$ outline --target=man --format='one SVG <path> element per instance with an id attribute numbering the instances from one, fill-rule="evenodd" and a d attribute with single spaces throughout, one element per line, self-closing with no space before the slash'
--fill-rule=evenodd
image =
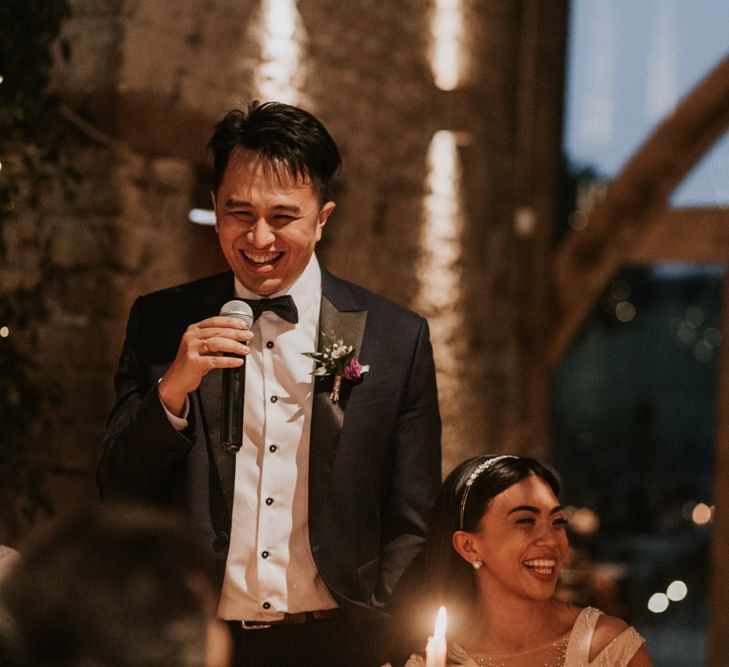
<path id="1" fill-rule="evenodd" d="M 111 415 L 97 476 L 103 496 L 121 495 L 184 506 L 201 537 L 217 555 L 221 585 L 219 615 L 233 626 L 238 665 L 374 665 L 381 660 L 370 637 L 385 617 L 383 609 L 401 574 L 421 548 L 427 515 L 440 482 L 440 430 L 433 358 L 425 320 L 355 285 L 336 279 L 321 268 L 313 251 L 336 204 L 330 200 L 331 183 L 341 161 L 336 144 L 318 120 L 301 109 L 277 103 L 253 104 L 245 111 L 232 111 L 217 125 L 209 145 L 214 155 L 214 204 L 219 241 L 231 272 L 141 297 L 132 308 L 116 381 L 118 401 Z M 245 361 L 244 444 L 236 455 L 220 448 L 221 369 L 239 367 Z M 313 376 L 314 364 L 305 354 L 330 347 L 338 339 L 355 357 L 347 371 Z M 234 297 L 248 300 L 259 315 L 249 332 L 237 319 L 218 316 L 221 305 Z M 331 353 L 321 369 L 331 370 Z"/>

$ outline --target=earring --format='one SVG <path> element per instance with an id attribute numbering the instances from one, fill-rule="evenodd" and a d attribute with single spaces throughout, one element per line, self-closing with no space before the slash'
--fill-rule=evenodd
<path id="1" fill-rule="evenodd" d="M 483 564 L 483 561 L 479 560 L 476 560 L 472 562 L 472 565 L 475 570 L 477 570 L 481 568 Z"/>

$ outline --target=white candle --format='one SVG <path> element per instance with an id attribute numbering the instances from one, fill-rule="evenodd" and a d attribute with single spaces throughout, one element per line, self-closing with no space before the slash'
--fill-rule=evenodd
<path id="1" fill-rule="evenodd" d="M 447 651 L 446 640 L 446 612 L 445 607 L 440 607 L 437 614 L 433 636 L 428 638 L 426 650 L 426 667 L 446 667 L 446 655 Z"/>

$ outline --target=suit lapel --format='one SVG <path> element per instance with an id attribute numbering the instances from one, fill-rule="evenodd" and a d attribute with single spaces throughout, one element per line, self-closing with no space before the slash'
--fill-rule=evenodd
<path id="1" fill-rule="evenodd" d="M 197 429 L 198 433 L 204 432 L 210 463 L 210 491 L 213 525 L 218 529 L 229 531 L 232 514 L 235 471 L 235 455 L 223 451 L 219 446 L 222 416 L 222 370 L 215 369 L 203 376 L 197 395 L 202 423 Z M 195 321 L 218 314 L 221 306 L 234 297 L 234 283 L 232 273 L 228 272 L 215 287 L 204 298 L 199 318 Z"/>
<path id="2" fill-rule="evenodd" d="M 204 376 L 197 391 L 202 427 L 210 455 L 211 506 L 214 527 L 230 527 L 233 505 L 235 474 L 235 455 L 221 451 L 219 446 L 222 398 L 222 370 L 213 370 Z M 331 378 L 316 381 L 313 399 L 310 442 L 309 482 L 309 521 L 314 530 L 319 513 L 317 509 L 326 497 L 333 462 L 343 425 L 346 396 L 337 404 L 332 403 L 330 396 L 332 385 Z M 322 296 L 320 310 L 319 336 L 317 349 L 322 350 L 324 343 L 324 334 L 334 335 L 355 346 L 356 351 L 361 351 L 368 311 L 361 310 L 344 282 L 337 280 L 322 269 Z M 221 305 L 233 297 L 233 277 L 229 272 L 216 290 L 211 290 L 203 307 L 205 318 L 218 313 Z M 218 495 L 222 496 L 224 517 L 214 508 L 217 504 L 213 499 Z"/>
<path id="3" fill-rule="evenodd" d="M 342 392 L 342 399 L 334 404 L 330 398 L 334 378 L 327 377 L 316 380 L 312 408 L 309 465 L 309 526 L 315 531 L 319 514 L 318 509 L 324 501 L 329 485 L 334 458 L 344 422 L 344 414 L 346 406 L 346 392 Z M 356 310 L 357 306 L 351 294 L 344 284 L 322 270 L 322 296 L 320 310 L 319 336 L 317 350 L 322 351 L 325 344 L 325 336 L 335 336 L 354 346 L 358 353 L 361 349 L 367 317 L 367 310 Z"/>

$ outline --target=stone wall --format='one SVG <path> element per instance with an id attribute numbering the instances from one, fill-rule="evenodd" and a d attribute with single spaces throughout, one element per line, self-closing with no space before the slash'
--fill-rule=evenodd
<path id="1" fill-rule="evenodd" d="M 333 214 L 318 253 L 332 273 L 364 285 L 404 305 L 417 307 L 432 320 L 444 420 L 444 467 L 446 471 L 465 456 L 507 447 L 542 452 L 547 442 L 520 444 L 520 428 L 533 419 L 525 394 L 535 332 L 543 323 L 546 304 L 543 291 L 551 212 L 549 198 L 537 198 L 554 176 L 558 159 L 565 4 L 509 0 L 465 2 L 472 69 L 463 86 L 449 93 L 436 88 L 428 63 L 429 5 L 421 0 L 382 2 L 375 0 L 303 0 L 298 3 L 300 71 L 290 84 L 298 102 L 322 118 L 342 148 L 344 165 Z M 259 64 L 267 44 L 260 37 L 262 3 L 256 0 L 158 2 L 154 0 L 77 0 L 64 32 L 73 46 L 70 64 L 56 68 L 55 85 L 68 106 L 70 123 L 80 137 L 76 163 L 83 177 L 70 203 L 55 192 L 44 193 L 39 208 L 18 212 L 11 235 L 28 229 L 28 218 L 48 240 L 48 247 L 15 256 L 16 270 L 33 278 L 41 261 L 51 265 L 46 287 L 51 315 L 39 328 L 38 357 L 40 368 L 57 380 L 62 391 L 41 451 L 56 473 L 52 485 L 58 509 L 93 500 L 93 467 L 112 397 L 111 381 L 130 304 L 138 294 L 204 275 L 223 267 L 213 229 L 194 226 L 185 219 L 190 206 L 204 198 L 207 165 L 204 147 L 212 126 L 224 112 L 261 94 Z M 456 299 L 444 307 L 423 294 L 416 279 L 424 257 L 422 233 L 430 141 L 439 129 L 457 132 L 463 226 L 458 242 Z M 515 212 L 521 207 L 536 218 L 535 229 L 515 227 Z M 458 329 L 442 328 L 440 319 L 453 315 Z M 546 118 L 529 110 L 552 109 Z"/>

